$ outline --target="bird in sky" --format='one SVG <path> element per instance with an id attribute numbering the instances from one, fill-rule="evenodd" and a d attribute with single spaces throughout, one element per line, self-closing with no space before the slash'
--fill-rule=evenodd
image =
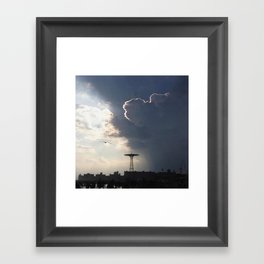
<path id="1" fill-rule="evenodd" d="M 107 141 L 103 141 L 104 144 L 111 144 L 111 143 Z"/>

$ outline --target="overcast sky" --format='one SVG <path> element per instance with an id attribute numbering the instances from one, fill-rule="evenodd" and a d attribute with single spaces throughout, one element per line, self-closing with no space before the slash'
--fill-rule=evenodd
<path id="1" fill-rule="evenodd" d="M 117 171 L 122 172 L 129 169 L 129 158 L 123 155 L 131 152 L 141 154 L 134 159 L 135 170 L 142 171 L 178 170 L 182 168 L 186 170 L 188 166 L 188 76 L 76 76 L 76 173 L 97 173 L 101 172 L 108 174 Z"/>

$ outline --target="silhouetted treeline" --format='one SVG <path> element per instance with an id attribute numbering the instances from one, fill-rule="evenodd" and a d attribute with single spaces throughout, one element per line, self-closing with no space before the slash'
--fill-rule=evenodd
<path id="1" fill-rule="evenodd" d="M 123 176 L 118 172 L 114 172 L 114 174 L 106 175 L 101 173 L 96 175 L 87 173 L 83 175 L 79 175 L 78 180 L 76 180 L 76 188 L 188 188 L 188 174 L 184 173 L 178 173 L 167 170 L 169 171 L 155 172 L 147 172 L 143 171 L 141 172 L 135 171 L 133 172 L 125 171 Z"/>

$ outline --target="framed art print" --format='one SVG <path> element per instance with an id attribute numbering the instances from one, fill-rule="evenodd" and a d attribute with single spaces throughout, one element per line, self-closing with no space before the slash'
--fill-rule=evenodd
<path id="1" fill-rule="evenodd" d="M 37 246 L 228 246 L 227 223 L 227 18 L 37 18 Z"/>

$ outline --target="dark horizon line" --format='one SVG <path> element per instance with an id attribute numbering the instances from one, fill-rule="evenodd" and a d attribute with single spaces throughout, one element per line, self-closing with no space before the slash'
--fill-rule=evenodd
<path id="1" fill-rule="evenodd" d="M 166 169 L 168 170 L 154 171 L 150 171 L 152 170 L 146 171 L 139 171 L 135 170 L 133 171 L 125 170 L 124 173 L 158 173 L 170 173 L 183 174 L 181 173 L 187 174 L 188 171 L 186 171 L 183 169 L 176 170 L 174 169 Z M 104 176 L 111 175 L 122 175 L 121 172 L 117 171 L 114 171 L 114 172 L 107 174 L 102 173 L 104 172 L 92 173 L 88 172 L 84 173 L 80 173 L 78 174 L 79 176 L 82 175 L 90 174 L 91 175 L 106 175 Z"/>

